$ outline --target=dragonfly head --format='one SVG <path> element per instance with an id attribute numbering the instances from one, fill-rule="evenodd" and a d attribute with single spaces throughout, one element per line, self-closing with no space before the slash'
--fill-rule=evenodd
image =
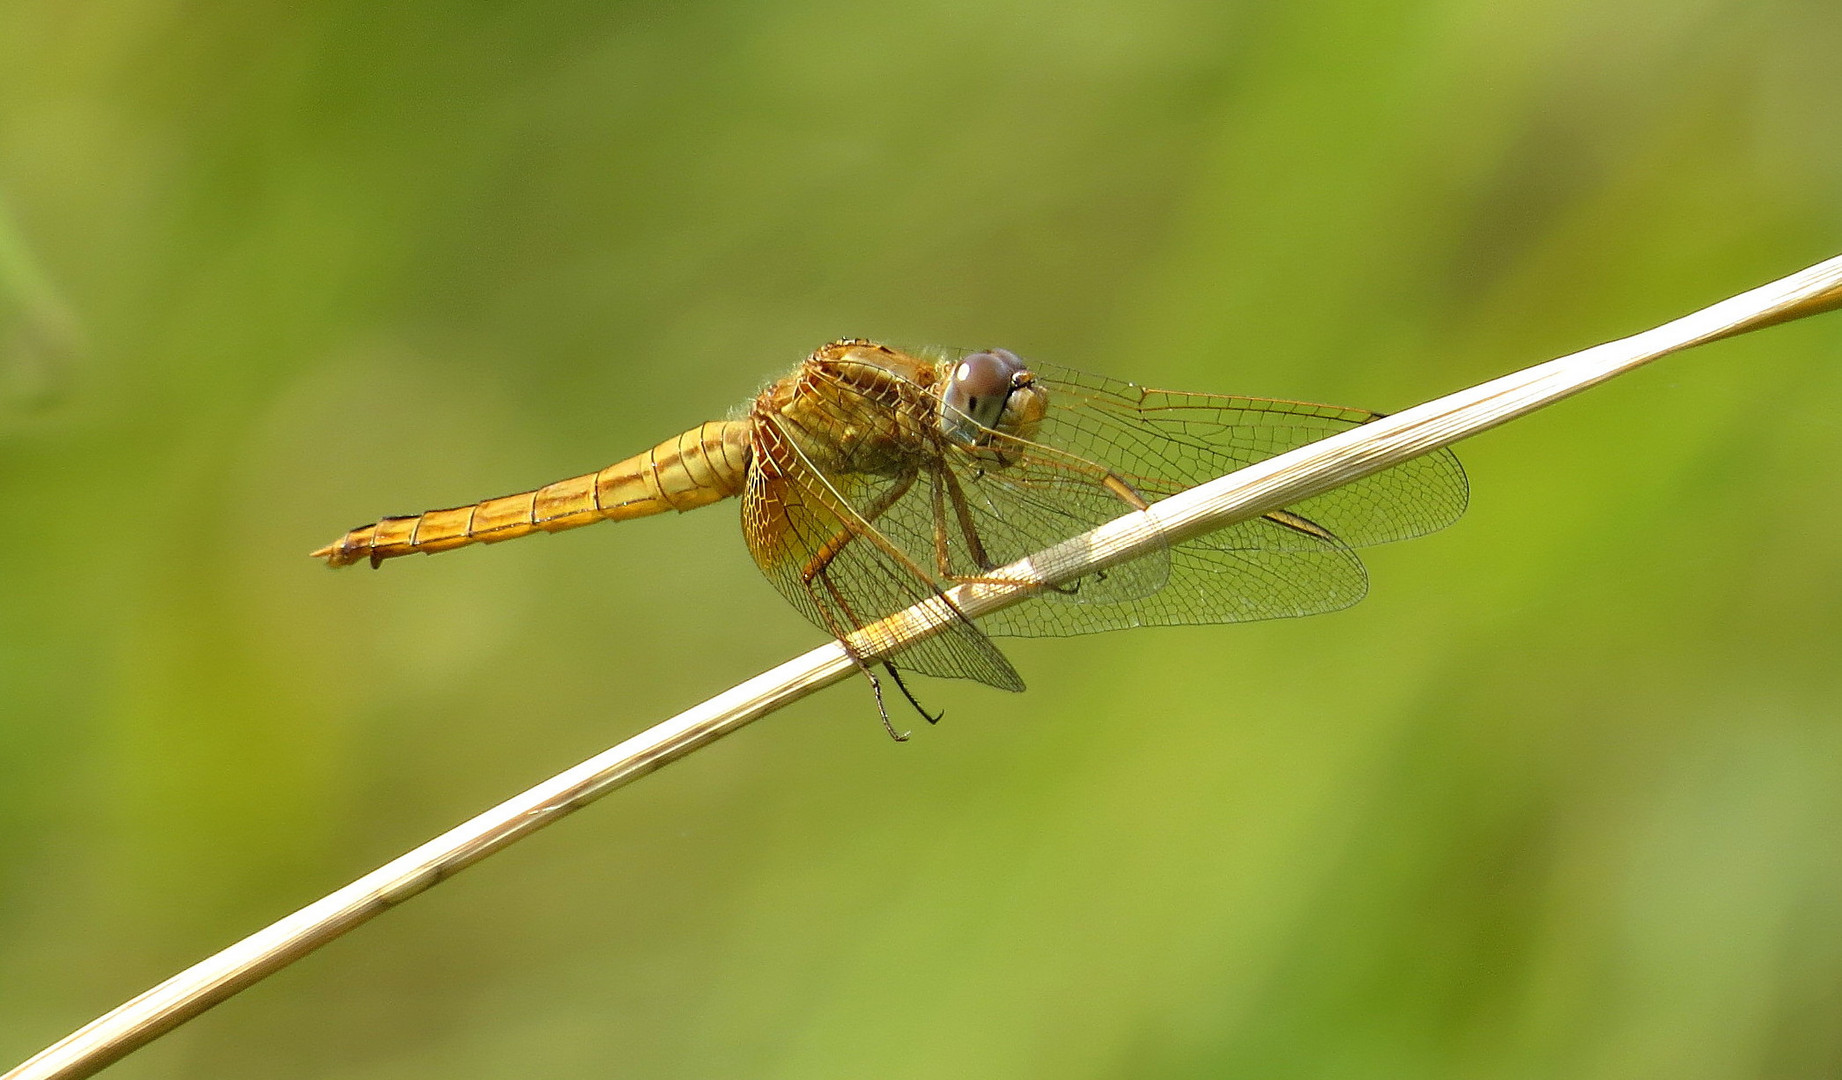
<path id="1" fill-rule="evenodd" d="M 1025 439 L 1033 438 L 1046 409 L 1048 397 L 1022 359 L 1006 349 L 992 349 L 963 356 L 953 369 L 941 393 L 940 428 L 948 438 L 964 446 L 988 446 L 994 433 Z"/>

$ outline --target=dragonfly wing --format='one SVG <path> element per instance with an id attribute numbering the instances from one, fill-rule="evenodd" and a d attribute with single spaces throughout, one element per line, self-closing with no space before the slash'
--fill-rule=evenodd
<path id="1" fill-rule="evenodd" d="M 1210 624 L 1306 615 L 1342 608 L 1358 601 L 1366 592 L 1366 575 L 1355 554 L 1332 536 L 1307 536 L 1302 544 L 1285 527 L 1261 520 L 1239 524 L 1196 541 L 1155 550 L 1127 563 L 1076 580 L 1026 602 L 982 617 L 979 625 L 992 636 L 1035 637 L 1067 636 L 1150 625 Z M 975 469 L 970 454 L 949 453 L 950 473 L 933 480 L 944 489 L 940 500 L 910 492 L 880 520 L 894 539 L 913 551 L 941 548 L 936 536 L 944 531 L 951 577 L 970 577 L 1029 555 L 1126 513 L 1132 506 L 1107 486 L 1108 471 L 1066 455 L 1019 447 L 1019 455 L 1006 469 Z M 955 490 L 962 492 L 971 530 L 961 524 L 951 502 Z M 986 557 L 983 565 L 971 554 L 973 532 Z"/>
<path id="2" fill-rule="evenodd" d="M 980 624 L 992 636 L 1031 637 L 1069 636 L 1142 626 L 1215 624 L 1303 616 L 1341 609 L 1359 601 L 1367 591 L 1366 571 L 1353 551 L 1332 539 L 1316 540 L 1316 549 L 1307 549 L 1289 537 L 1283 549 L 1263 549 L 1250 544 L 1234 547 L 1189 542 L 1173 546 L 1161 556 L 1167 564 L 1164 587 L 1144 596 L 1111 597 L 1097 591 L 1070 597 L 1079 603 L 1054 603 L 1036 599 L 984 616 Z M 1114 573 L 1130 573 L 1136 561 L 1115 569 Z"/>
<path id="3" fill-rule="evenodd" d="M 893 659 L 899 668 L 933 676 L 972 679 L 1004 690 L 1021 691 L 1025 684 L 1007 659 L 975 624 L 950 606 L 920 564 L 878 529 L 886 511 L 915 497 L 901 479 L 858 474 L 829 478 L 816 469 L 795 441 L 769 419 L 759 425 L 742 510 L 745 539 L 760 569 L 788 601 L 812 622 L 839 639 L 892 613 L 935 599 L 947 627 L 939 634 L 903 649 Z"/>
<path id="4" fill-rule="evenodd" d="M 927 559 L 930 572 L 947 582 L 973 579 L 1085 531 L 1132 509 L 1132 505 L 1105 485 L 1106 471 L 1081 460 L 1036 452 L 996 470 L 961 447 L 945 445 L 941 467 L 920 477 L 914 491 L 878 520 L 893 541 Z M 1167 552 L 1159 549 L 1122 566 L 1080 578 L 1042 596 L 1050 603 L 1108 603 L 1149 596 L 1165 586 L 1171 569 Z"/>
<path id="5" fill-rule="evenodd" d="M 1462 514 L 1469 490 L 1461 467 L 1450 452 L 1440 451 L 1302 502 L 1282 513 L 1233 525 L 1107 572 L 1109 577 L 992 614 L 981 620 L 987 632 L 999 636 L 1062 636 L 1147 625 L 1222 623 L 1307 615 L 1339 609 L 1359 601 L 1367 590 L 1366 572 L 1350 547 L 1390 542 L 1441 529 Z M 1006 562 L 1117 516 L 1128 508 L 1101 483 L 1109 475 L 1151 502 L 1258 461 L 1375 419 L 1376 413 L 1308 403 L 1161 391 L 1057 367 L 1032 366 L 1050 396 L 1046 415 L 1032 442 L 997 441 L 1011 465 L 985 470 L 969 495 L 982 529 L 1012 542 L 995 544 Z"/>
<path id="6" fill-rule="evenodd" d="M 1037 442 L 1108 466 L 1150 498 L 1160 498 L 1245 466 L 1377 419 L 1379 413 L 1305 402 L 1165 391 L 1061 367 L 1032 365 L 1051 397 Z M 1468 481 L 1455 455 L 1443 448 L 1296 504 L 1288 509 L 1333 533 L 1347 546 L 1364 547 L 1420 536 L 1446 527 L 1461 517 L 1468 500 Z M 1263 549 L 1285 548 L 1316 549 L 1316 537 L 1282 528 L 1219 538 L 1226 541 L 1255 537 Z"/>

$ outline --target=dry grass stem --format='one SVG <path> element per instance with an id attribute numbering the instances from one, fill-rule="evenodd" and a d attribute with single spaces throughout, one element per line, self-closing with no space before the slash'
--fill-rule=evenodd
<path id="1" fill-rule="evenodd" d="M 1842 306 L 1842 256 L 1651 330 L 1487 382 L 1275 457 L 1157 503 L 1000 571 L 1019 585 L 960 587 L 948 595 L 974 617 L 1020 601 L 1035 591 L 1125 561 L 1157 544 L 1175 542 L 1286 506 L 1514 419 L 1659 357 L 1702 343 Z M 853 672 L 853 662 L 835 641 L 768 671 L 526 791 L 171 978 L 92 1022 L 6 1074 L 1 1080 L 47 1080 L 87 1076 L 351 929 L 497 850 L 607 793 Z M 870 653 L 894 649 L 937 631 L 943 610 L 937 600 L 882 621 L 858 634 L 857 644 Z"/>

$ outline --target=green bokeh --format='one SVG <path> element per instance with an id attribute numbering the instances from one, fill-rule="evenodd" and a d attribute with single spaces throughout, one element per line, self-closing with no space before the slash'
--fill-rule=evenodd
<path id="1" fill-rule="evenodd" d="M 529 487 L 597 467 L 728 409 L 829 337 L 987 345 L 1163 385 L 1395 408 L 1670 317 L 1842 250 L 1842 11 L 1832 1 L 1305 3 L 180 3 L 173 0 L 6 0 L 0 16 L 0 852 L 0 1065 L 527 784 L 821 640 L 753 571 L 728 507 L 334 575 L 304 556 L 354 522 Z M 1842 315 L 1676 357 L 1462 447 L 1475 499 L 1459 527 L 1372 555 L 1373 595 L 1353 611 L 1308 620 L 1010 643 L 1029 694 L 927 682 L 948 721 L 893 746 L 858 684 L 833 689 L 599 804 L 388 915 L 115 1067 L 117 1077 L 1500 1077 L 1830 1077 L 1842 1064 Z"/>

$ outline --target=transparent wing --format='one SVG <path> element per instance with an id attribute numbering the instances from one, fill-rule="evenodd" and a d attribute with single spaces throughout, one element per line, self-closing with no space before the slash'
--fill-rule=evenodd
<path id="1" fill-rule="evenodd" d="M 979 626 L 994 636 L 1067 636 L 1147 625 L 1208 624 L 1307 615 L 1341 608 L 1359 601 L 1366 590 L 1365 572 L 1355 554 L 1333 537 L 1293 536 L 1292 530 L 1266 521 L 1245 522 L 1194 541 L 1158 550 L 1117 567 L 1085 577 L 1022 604 L 982 617 Z M 877 521 L 893 542 L 912 552 L 935 551 L 930 567 L 944 581 L 980 576 L 981 570 L 1008 563 L 1126 513 L 1132 507 L 1106 489 L 1099 480 L 1058 463 L 1021 462 L 1007 469 L 975 472 L 962 460 L 939 475 L 923 478 Z M 952 502 L 955 490 L 962 492 L 972 529 L 964 527 Z"/>
<path id="2" fill-rule="evenodd" d="M 878 524 L 897 546 L 914 553 L 940 582 L 951 583 L 974 578 L 1060 542 L 1133 509 L 1133 505 L 1106 486 L 1107 470 L 1087 461 L 1035 447 L 1019 447 L 1024 453 L 999 470 L 957 446 L 943 442 L 940 448 L 941 463 L 921 474 L 914 488 L 878 518 Z M 1120 567 L 1086 577 L 1044 595 L 1050 603 L 1114 603 L 1153 595 L 1168 583 L 1171 565 L 1168 551 L 1159 549 Z"/>
<path id="3" fill-rule="evenodd" d="M 763 421 L 757 428 L 748 484 L 743 496 L 742 514 L 745 539 L 759 567 L 781 594 L 812 622 L 839 639 L 894 612 L 940 596 L 939 590 L 911 554 L 890 543 L 874 524 L 889 506 L 912 498 L 912 480 L 856 474 L 829 478 L 814 467 L 792 439 L 772 421 Z M 1016 670 L 977 626 L 942 602 L 941 613 L 948 625 L 942 633 L 902 650 L 894 659 L 899 667 L 928 675 L 973 679 L 1005 690 L 1020 691 L 1025 687 Z"/>
<path id="4" fill-rule="evenodd" d="M 1032 368 L 1050 391 L 1049 410 L 1036 441 L 1113 469 L 1148 498 L 1158 498 L 1381 417 L 1379 413 L 1313 403 L 1166 391 L 1059 367 L 1033 364 Z M 1326 528 L 1350 547 L 1370 546 L 1424 535 L 1450 525 L 1462 515 L 1468 500 L 1468 482 L 1456 456 L 1442 449 L 1296 504 L 1288 509 Z M 1310 536 L 1283 528 L 1270 536 L 1261 532 L 1263 549 L 1294 539 L 1310 550 Z"/>
<path id="5" fill-rule="evenodd" d="M 1033 443 L 1000 440 L 1009 467 L 992 467 L 989 459 L 950 446 L 945 456 L 950 474 L 933 482 L 945 490 L 948 541 L 959 533 L 951 494 L 960 488 L 992 565 L 999 565 L 1116 517 L 1130 508 L 1103 483 L 1111 473 L 1149 502 L 1378 417 L 1375 413 L 1307 403 L 1167 392 L 1057 367 L 1031 365 L 1049 392 L 1048 411 Z M 1231 622 L 1315 614 L 1352 605 L 1366 593 L 1366 573 L 1350 547 L 1377 544 L 1429 533 L 1458 519 L 1467 501 L 1467 483 L 1456 458 L 1443 450 L 1297 504 L 1286 513 L 1233 525 L 981 619 L 986 633 L 1003 636 L 1063 636 L 1139 626 Z M 917 515 L 912 492 L 887 528 L 906 547 L 940 531 L 938 510 Z M 947 562 L 954 575 L 976 574 L 977 560 L 962 552 Z"/>

